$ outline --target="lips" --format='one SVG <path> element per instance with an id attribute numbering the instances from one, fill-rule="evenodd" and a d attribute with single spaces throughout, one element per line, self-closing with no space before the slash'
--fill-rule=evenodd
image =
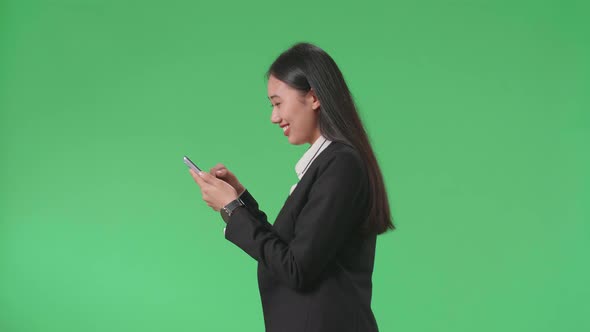
<path id="1" fill-rule="evenodd" d="M 284 135 L 287 136 L 289 135 L 290 131 L 290 125 L 285 125 L 287 126 L 282 126 L 283 132 L 284 130 Z"/>

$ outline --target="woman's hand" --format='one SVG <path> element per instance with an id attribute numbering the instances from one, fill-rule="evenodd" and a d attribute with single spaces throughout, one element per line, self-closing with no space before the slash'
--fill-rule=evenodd
<path id="1" fill-rule="evenodd" d="M 210 173 L 220 179 L 228 183 L 236 190 L 239 196 L 244 190 L 244 186 L 238 181 L 237 177 L 222 164 L 218 163 L 215 167 L 211 168 Z"/>
<path id="2" fill-rule="evenodd" d="M 202 197 L 205 202 L 216 211 L 218 211 L 232 201 L 238 198 L 238 194 L 235 188 L 226 182 L 206 172 L 200 172 L 198 175 L 194 170 L 190 169 L 189 170 L 195 181 L 200 187 L 202 193 Z"/>

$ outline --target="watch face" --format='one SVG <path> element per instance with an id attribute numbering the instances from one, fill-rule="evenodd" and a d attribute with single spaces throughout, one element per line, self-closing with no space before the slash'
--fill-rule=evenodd
<path id="1" fill-rule="evenodd" d="M 234 209 L 234 206 L 232 206 L 225 209 L 225 210 L 228 216 L 232 216 L 231 215 Z"/>
<path id="2" fill-rule="evenodd" d="M 224 211 L 228 216 L 232 216 L 231 215 L 236 208 L 240 206 L 245 206 L 243 202 L 239 199 L 239 198 L 229 203 L 220 210 Z"/>
<path id="3" fill-rule="evenodd" d="M 229 216 L 227 212 L 223 207 L 220 211 L 220 213 L 222 217 L 223 220 L 227 223 L 229 220 Z"/>

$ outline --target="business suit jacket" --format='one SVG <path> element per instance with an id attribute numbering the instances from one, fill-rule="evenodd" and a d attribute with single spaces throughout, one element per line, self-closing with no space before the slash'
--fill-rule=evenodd
<path id="1" fill-rule="evenodd" d="M 357 229 L 368 213 L 369 180 L 366 168 L 358 152 L 352 147 L 341 142 L 334 141 L 313 161 L 293 192 L 288 196 L 273 225 L 268 222 L 267 216 L 247 189 L 241 196 L 246 206 L 234 210 L 226 225 L 225 238 L 239 247 L 258 262 L 258 282 L 263 310 L 266 331 L 272 332 L 361 331 L 366 332 L 379 331 L 371 307 L 372 279 L 376 242 L 376 234 L 361 236 Z"/>

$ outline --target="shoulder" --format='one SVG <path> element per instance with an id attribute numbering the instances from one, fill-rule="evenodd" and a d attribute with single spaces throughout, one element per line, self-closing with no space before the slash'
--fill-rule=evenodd
<path id="1" fill-rule="evenodd" d="M 340 142 L 332 142 L 333 148 L 328 151 L 329 156 L 326 157 L 325 163 L 326 165 L 339 164 L 343 164 L 348 165 L 351 167 L 359 167 L 364 164 L 364 163 L 360 154 L 355 148 L 347 144 Z"/>
<path id="2" fill-rule="evenodd" d="M 366 177 L 366 166 L 359 152 L 353 147 L 341 142 L 332 142 L 329 150 L 326 150 L 327 154 L 323 160 L 318 170 L 319 177 L 327 175 L 326 172 L 330 173 L 331 176 L 345 176 L 358 179 Z"/>
<path id="3" fill-rule="evenodd" d="M 353 205 L 359 208 L 363 205 L 370 192 L 369 178 L 366 166 L 360 153 L 353 147 L 343 143 L 337 142 L 333 142 L 330 144 L 337 144 L 324 152 L 327 152 L 318 168 L 310 189 L 310 198 L 326 201 L 339 202 L 334 204 L 346 205 L 355 202 Z"/>

